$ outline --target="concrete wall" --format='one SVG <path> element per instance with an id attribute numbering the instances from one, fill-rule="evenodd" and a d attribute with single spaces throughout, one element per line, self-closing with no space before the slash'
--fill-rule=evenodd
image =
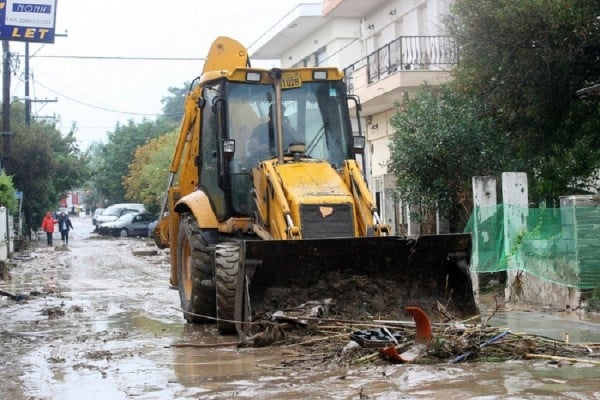
<path id="1" fill-rule="evenodd" d="M 545 251 L 542 243 L 535 243 L 540 247 L 536 249 L 530 248 L 526 250 L 520 248 L 516 250 L 515 244 L 525 231 L 529 204 L 528 199 L 527 176 L 523 173 L 508 172 L 502 174 L 502 196 L 504 207 L 504 219 L 495 223 L 503 224 L 504 242 L 504 253 L 507 258 L 507 279 L 505 289 L 505 301 L 515 305 L 535 305 L 555 309 L 565 309 L 576 310 L 582 307 L 583 290 L 555 283 L 541 276 L 535 276 L 525 270 L 528 266 L 535 271 L 534 265 L 550 266 L 548 270 L 556 270 L 552 265 L 557 261 L 550 256 L 556 257 L 556 253 Z M 497 196 L 495 178 L 491 177 L 473 177 L 473 194 L 475 215 L 473 238 L 472 277 L 475 293 L 479 293 L 479 273 L 480 267 L 478 250 L 481 245 L 480 240 L 496 236 L 492 233 L 480 232 L 479 223 L 497 217 L 492 213 L 493 208 L 486 209 L 485 207 L 495 205 Z M 579 268 L 577 244 L 568 245 L 568 241 L 575 241 L 575 230 L 569 229 L 578 223 L 573 212 L 573 221 L 563 221 L 563 233 L 559 244 L 573 247 L 571 264 Z M 580 221 L 580 224 L 587 229 L 583 235 L 584 239 L 597 242 L 600 235 L 600 212 L 596 221 Z M 561 211 L 561 215 L 571 215 L 562 208 L 575 205 L 561 198 Z M 592 257 L 588 255 L 581 256 L 583 260 L 597 260 L 597 256 Z M 581 248 L 585 251 L 598 246 L 590 246 L 585 243 Z M 530 240 L 523 240 L 525 246 L 532 244 Z M 547 240 L 548 246 L 555 245 L 556 241 L 551 242 Z M 493 223 L 486 226 L 495 231 Z M 590 234 L 589 227 L 593 227 L 595 233 Z M 564 234 L 565 226 L 569 233 Z M 545 242 L 542 240 L 535 240 L 533 242 Z M 567 268 L 562 264 L 560 268 Z"/>
<path id="2" fill-rule="evenodd" d="M 13 218 L 5 207 L 1 206 L 0 209 L 0 262 L 6 262 L 10 257 L 14 251 L 14 245 L 15 237 L 13 225 Z"/>

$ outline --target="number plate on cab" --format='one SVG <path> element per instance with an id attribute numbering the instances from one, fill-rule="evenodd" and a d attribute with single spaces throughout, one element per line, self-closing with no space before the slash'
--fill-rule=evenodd
<path id="1" fill-rule="evenodd" d="M 292 88 L 296 87 L 300 87 L 302 83 L 301 80 L 300 72 L 294 71 L 296 72 L 284 72 L 282 75 L 281 81 L 281 85 L 282 89 Z"/>

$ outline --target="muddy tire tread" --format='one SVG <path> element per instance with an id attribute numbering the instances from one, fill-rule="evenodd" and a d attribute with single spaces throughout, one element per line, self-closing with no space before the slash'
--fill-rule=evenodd
<path id="1" fill-rule="evenodd" d="M 217 245 L 215 249 L 215 274 L 217 313 L 217 325 L 218 329 L 221 334 L 230 334 L 236 332 L 235 324 L 231 322 L 234 318 L 236 287 L 237 277 L 240 265 L 240 246 L 236 243 L 223 243 Z"/>
<path id="2" fill-rule="evenodd" d="M 213 269 L 211 266 L 211 259 L 209 247 L 202 236 L 196 221 L 192 214 L 188 213 L 183 213 L 181 219 L 179 235 L 178 261 L 182 263 L 181 250 L 182 238 L 186 237 L 191 247 L 191 275 L 192 285 L 190 299 L 185 299 L 185 293 L 182 287 L 181 270 L 181 265 L 178 265 L 178 277 L 180 282 L 179 289 L 182 311 L 211 317 L 216 317 L 215 290 L 214 284 L 206 284 L 213 281 Z M 188 322 L 195 323 L 214 323 L 213 319 L 200 317 L 184 313 L 184 317 Z"/>

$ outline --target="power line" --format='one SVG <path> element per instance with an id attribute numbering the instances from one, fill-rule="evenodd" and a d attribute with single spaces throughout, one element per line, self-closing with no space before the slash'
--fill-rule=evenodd
<path id="1" fill-rule="evenodd" d="M 206 58 L 190 57 L 143 57 L 121 56 L 92 56 L 70 55 L 35 55 L 34 58 L 46 58 L 69 59 L 99 60 L 123 60 L 158 61 L 205 61 Z"/>
<path id="2" fill-rule="evenodd" d="M 35 83 L 43 87 L 49 91 L 57 95 L 81 105 L 92 108 L 97 109 L 108 112 L 131 115 L 153 117 L 165 115 L 161 113 L 143 113 L 126 111 L 122 111 L 100 106 L 88 103 L 71 97 L 49 87 L 38 80 L 36 80 Z"/>
<path id="3" fill-rule="evenodd" d="M 35 89 L 35 85 L 38 84 L 53 93 L 64 98 L 69 100 L 73 102 L 84 106 L 109 112 L 121 114 L 126 115 L 132 115 L 146 117 L 152 117 L 169 116 L 178 115 L 182 113 L 144 113 L 125 111 L 121 111 L 89 103 L 64 94 L 44 84 L 38 80 L 33 78 L 33 73 L 31 79 L 32 84 Z M 25 82 L 22 76 L 17 76 L 17 78 L 21 83 Z"/>
<path id="4" fill-rule="evenodd" d="M 154 61 L 205 61 L 205 58 L 191 57 L 132 57 L 110 56 L 85 56 L 63 55 L 35 55 L 31 57 L 46 58 L 75 59 L 104 60 L 131 60 Z M 153 117 L 164 115 L 160 113 L 145 113 L 122 111 L 96 105 L 85 102 L 64 94 L 45 85 L 38 80 L 34 82 L 55 94 L 78 104 L 108 112 L 130 115 Z M 334 53 L 329 55 L 326 59 L 327 60 L 337 54 L 357 41 L 359 39 L 355 38 L 354 39 Z M 254 45 L 262 36 L 254 41 L 250 46 Z"/>

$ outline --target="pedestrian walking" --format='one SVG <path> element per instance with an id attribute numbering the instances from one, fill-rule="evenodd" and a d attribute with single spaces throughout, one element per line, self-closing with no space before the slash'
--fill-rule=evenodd
<path id="1" fill-rule="evenodd" d="M 59 230 L 61 234 L 61 239 L 64 244 L 68 245 L 69 234 L 69 230 L 74 228 L 73 227 L 72 223 L 69 217 L 66 213 L 62 212 L 58 220 L 58 224 Z"/>
<path id="2" fill-rule="evenodd" d="M 48 211 L 42 221 L 41 229 L 45 232 L 46 232 L 47 240 L 47 244 L 48 246 L 52 246 L 52 238 L 54 230 L 54 225 L 58 222 L 53 217 L 51 212 L 49 211 Z"/>

